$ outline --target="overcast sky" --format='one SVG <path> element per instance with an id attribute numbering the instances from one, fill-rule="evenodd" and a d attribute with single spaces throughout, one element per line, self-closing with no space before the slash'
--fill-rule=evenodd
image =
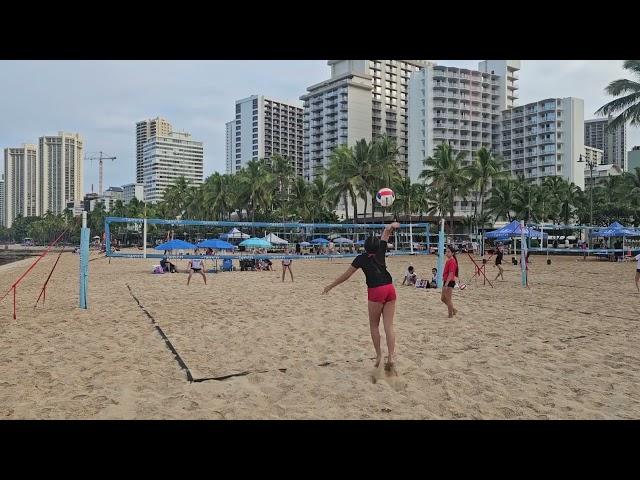
<path id="1" fill-rule="evenodd" d="M 36 143 L 39 136 L 54 134 L 59 131 L 78 132 L 84 137 L 86 154 L 101 151 L 110 156 L 117 156 L 117 161 L 105 163 L 105 187 L 125 184 L 135 180 L 135 122 L 151 117 L 162 116 L 168 119 L 175 129 L 190 132 L 195 139 L 204 142 L 205 159 L 204 166 L 205 177 L 215 171 L 225 172 L 225 123 L 235 117 L 234 101 L 254 94 L 262 94 L 285 101 L 298 101 L 308 86 L 329 78 L 330 70 L 325 60 L 300 61 L 0 61 L 0 148 L 19 146 L 24 143 Z M 622 61 L 524 61 L 520 72 L 520 105 L 546 98 L 571 96 L 583 98 L 585 103 L 585 119 L 593 118 L 593 112 L 610 99 L 603 90 L 611 80 L 630 77 L 622 68 Z M 85 164 L 85 192 L 98 189 L 98 164 L 94 162 Z M 437 64 L 477 68 L 478 60 L 466 61 L 437 60 Z M 629 128 L 628 149 L 640 143 L 640 130 Z"/>

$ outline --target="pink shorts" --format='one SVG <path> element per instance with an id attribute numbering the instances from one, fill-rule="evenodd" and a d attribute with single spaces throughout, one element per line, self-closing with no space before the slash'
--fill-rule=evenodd
<path id="1" fill-rule="evenodd" d="M 396 291 L 393 284 L 389 284 L 376 287 L 372 288 L 368 288 L 368 300 L 373 302 L 380 303 L 385 303 L 396 300 Z"/>

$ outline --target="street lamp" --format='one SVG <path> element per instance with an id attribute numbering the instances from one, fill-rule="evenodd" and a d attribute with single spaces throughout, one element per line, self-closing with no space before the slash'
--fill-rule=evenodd
<path id="1" fill-rule="evenodd" d="M 593 182 L 593 170 L 598 164 L 597 162 L 588 159 L 584 159 L 581 153 L 579 159 L 577 163 L 586 163 L 589 168 L 590 172 L 590 228 L 593 223 L 593 207 L 592 196 L 594 183 Z"/>
<path id="2" fill-rule="evenodd" d="M 591 230 L 593 223 L 593 189 L 594 185 L 593 178 L 593 170 L 598 164 L 598 162 L 586 159 L 586 154 L 584 161 L 582 154 L 579 157 L 578 163 L 586 163 L 589 168 L 590 172 L 590 221 L 589 225 Z M 591 242 L 589 240 L 588 245 L 591 246 Z"/>

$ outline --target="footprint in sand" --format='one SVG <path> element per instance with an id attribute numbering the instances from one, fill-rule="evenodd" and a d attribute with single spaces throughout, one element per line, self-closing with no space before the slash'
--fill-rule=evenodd
<path id="1" fill-rule="evenodd" d="M 382 380 L 386 382 L 390 387 L 396 391 L 404 390 L 407 386 L 407 382 L 399 375 L 394 366 L 390 371 L 385 371 L 384 367 L 381 365 L 378 367 L 374 367 L 371 373 L 371 381 L 375 384 Z"/>

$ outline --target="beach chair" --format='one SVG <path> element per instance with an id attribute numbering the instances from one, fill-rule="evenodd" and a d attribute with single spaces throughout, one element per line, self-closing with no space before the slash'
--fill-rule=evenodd
<path id="1" fill-rule="evenodd" d="M 232 259 L 224 259 L 222 264 L 221 271 L 225 272 L 228 271 L 232 271 L 236 269 L 233 267 L 233 263 Z"/>

